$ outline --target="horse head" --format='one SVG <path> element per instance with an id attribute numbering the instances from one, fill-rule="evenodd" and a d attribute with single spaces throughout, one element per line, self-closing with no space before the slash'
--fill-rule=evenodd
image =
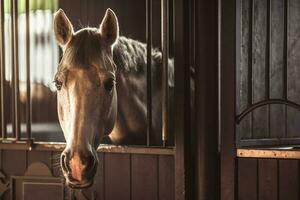
<path id="1" fill-rule="evenodd" d="M 112 10 L 108 9 L 99 27 L 100 28 L 84 28 L 76 32 L 73 31 L 73 26 L 61 8 L 54 16 L 54 31 L 56 39 L 63 52 L 62 57 L 55 78 L 55 82 L 57 89 L 57 96 L 59 121 L 63 131 L 66 142 L 66 147 L 61 156 L 61 167 L 67 183 L 70 187 L 77 188 L 89 187 L 93 182 L 93 178 L 96 172 L 98 161 L 96 151 L 102 137 L 111 132 L 115 124 L 117 112 L 116 75 L 116 67 L 113 61 L 113 46 L 118 38 L 119 32 L 118 21 L 116 16 Z"/>

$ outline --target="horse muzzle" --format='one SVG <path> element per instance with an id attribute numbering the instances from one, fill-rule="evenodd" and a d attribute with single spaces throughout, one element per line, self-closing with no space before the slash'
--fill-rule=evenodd
<path id="1" fill-rule="evenodd" d="M 62 153 L 61 158 L 61 166 L 67 185 L 71 187 L 72 188 L 85 188 L 89 187 L 93 184 L 93 180 L 96 173 L 98 162 L 97 157 L 94 153 L 90 152 L 83 154 L 82 152 L 81 154 L 77 152 L 70 153 L 70 151 L 66 150 Z"/>

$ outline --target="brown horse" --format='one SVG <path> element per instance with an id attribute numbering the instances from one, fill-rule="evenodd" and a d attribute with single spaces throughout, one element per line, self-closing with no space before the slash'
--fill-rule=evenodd
<path id="1" fill-rule="evenodd" d="M 57 88 L 58 112 L 59 119 L 66 141 L 66 147 L 61 156 L 61 166 L 68 185 L 74 188 L 83 188 L 92 185 L 98 162 L 96 150 L 102 139 L 104 143 L 121 144 L 146 144 L 147 119 L 146 98 L 146 45 L 137 41 L 123 37 L 119 37 L 119 29 L 117 17 L 112 10 L 108 9 L 101 23 L 99 28 L 84 28 L 74 33 L 72 25 L 62 9 L 56 12 L 54 19 L 54 31 L 56 39 L 64 52 L 55 77 L 55 83 Z M 161 63 L 161 52 L 152 49 L 153 93 L 153 132 L 157 132 L 161 127 L 160 109 Z M 170 60 L 169 86 L 173 86 L 173 61 Z M 159 135 L 154 140 L 159 141 Z"/>

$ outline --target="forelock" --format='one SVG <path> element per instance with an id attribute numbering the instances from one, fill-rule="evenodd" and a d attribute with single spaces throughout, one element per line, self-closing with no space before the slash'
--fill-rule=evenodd
<path id="1" fill-rule="evenodd" d="M 106 64 L 107 57 L 104 44 L 101 42 L 101 38 L 100 34 L 96 28 L 87 28 L 83 29 L 79 30 L 81 31 L 76 32 L 74 36 L 68 45 L 65 51 L 62 60 L 69 66 L 74 66 L 82 68 L 87 68 L 91 66 L 92 64 L 97 63 L 102 63 L 103 67 L 105 67 L 107 63 Z"/>

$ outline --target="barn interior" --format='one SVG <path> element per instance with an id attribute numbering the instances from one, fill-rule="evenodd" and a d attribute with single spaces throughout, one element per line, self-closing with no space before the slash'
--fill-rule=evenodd
<path id="1" fill-rule="evenodd" d="M 9 200 L 71 199 L 82 200 L 233 200 L 295 200 L 300 198 L 300 81 L 300 1 L 294 0 L 143 0 L 0 0 L 0 188 L 0 199 Z M 126 145 L 102 144 L 97 148 L 98 165 L 93 185 L 88 188 L 79 190 L 68 187 L 61 171 L 60 155 L 67 145 L 57 116 L 57 90 L 53 81 L 63 52 L 56 42 L 53 30 L 53 16 L 58 9 L 63 9 L 76 31 L 86 27 L 98 27 L 108 7 L 112 9 L 118 18 L 120 35 L 142 42 L 147 47 L 145 79 L 147 121 L 146 143 L 137 145 Z M 160 76 L 161 88 L 159 105 L 155 99 L 153 87 L 157 80 L 151 73 L 151 49 L 156 49 L 162 53 L 162 59 Z M 170 60 L 174 63 L 174 86 L 168 87 Z M 151 125 L 158 122 L 162 124 L 159 131 L 154 131 Z M 157 118 L 153 109 L 156 105 L 162 108 Z"/>

